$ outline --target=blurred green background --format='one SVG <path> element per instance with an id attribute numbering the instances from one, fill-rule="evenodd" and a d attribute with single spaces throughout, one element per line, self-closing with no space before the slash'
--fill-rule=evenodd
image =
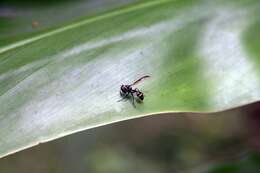
<path id="1" fill-rule="evenodd" d="M 112 9 L 119 8 L 123 6 L 133 2 L 137 2 L 139 0 L 21 0 L 0 0 L 0 46 L 8 44 L 20 39 L 26 38 L 46 30 L 56 28 L 64 24 L 68 24 L 79 20 L 88 16 L 92 16 L 96 14 L 108 11 Z"/>
<path id="2" fill-rule="evenodd" d="M 0 162 L 0 172 L 9 173 L 13 173 L 17 172 L 22 173 L 34 172 L 41 173 L 84 173 L 88 172 L 95 173 L 148 172 L 173 173 L 256 173 L 260 172 L 260 156 L 258 152 L 260 148 L 260 118 L 259 114 L 260 110 L 260 103 L 256 103 L 250 105 L 219 113 L 207 114 L 195 114 L 189 113 L 156 115 L 147 117 L 118 123 L 89 130 L 75 134 L 25 150 L 1 159 Z"/>

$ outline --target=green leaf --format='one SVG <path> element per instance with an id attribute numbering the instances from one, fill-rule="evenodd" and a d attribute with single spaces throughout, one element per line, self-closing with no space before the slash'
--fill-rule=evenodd
<path id="1" fill-rule="evenodd" d="M 18 36 L 3 43 L 0 51 L 0 156 L 4 156 L 17 151 L 79 131 L 119 121 L 165 112 L 212 112 L 224 110 L 260 100 L 259 41 L 260 27 L 260 4 L 258 0 L 236 1 L 214 1 L 206 0 L 202 1 L 184 0 L 158 0 L 156 1 L 143 1 L 120 8 L 92 17 L 88 17 L 56 29 L 50 29 L 26 36 L 22 39 Z M 136 108 L 131 104 L 131 100 L 117 102 L 120 98 L 119 91 L 121 84 L 129 84 L 144 75 L 152 76 L 136 87 L 145 93 L 144 103 L 136 103 Z"/>

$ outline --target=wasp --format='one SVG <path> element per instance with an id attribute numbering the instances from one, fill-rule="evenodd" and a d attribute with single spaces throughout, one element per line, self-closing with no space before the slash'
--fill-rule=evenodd
<path id="1" fill-rule="evenodd" d="M 139 83 L 145 79 L 151 77 L 148 75 L 144 75 L 146 76 L 143 76 L 131 84 L 129 85 L 121 85 L 120 90 L 120 94 L 123 98 L 120 100 L 118 101 L 121 101 L 126 98 L 130 96 L 128 95 L 131 95 L 133 105 L 135 106 L 135 96 L 140 100 L 138 101 L 142 101 L 144 100 L 144 96 L 143 92 L 142 92 L 137 88 L 133 88 L 133 86 Z"/>

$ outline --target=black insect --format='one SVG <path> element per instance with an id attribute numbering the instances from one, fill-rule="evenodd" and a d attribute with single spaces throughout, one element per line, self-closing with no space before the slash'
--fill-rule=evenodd
<path id="1" fill-rule="evenodd" d="M 138 101 L 143 101 L 144 99 L 144 95 L 138 88 L 134 88 L 134 89 L 131 87 L 137 84 L 143 80 L 143 79 L 151 77 L 147 75 L 145 76 L 144 76 L 135 81 L 133 84 L 127 85 L 121 85 L 120 89 L 120 93 L 123 98 L 120 100 L 118 101 L 120 101 L 128 97 L 129 97 L 130 94 L 132 98 L 132 102 L 135 107 L 134 101 L 135 99 L 134 95 L 135 96 L 140 100 Z"/>

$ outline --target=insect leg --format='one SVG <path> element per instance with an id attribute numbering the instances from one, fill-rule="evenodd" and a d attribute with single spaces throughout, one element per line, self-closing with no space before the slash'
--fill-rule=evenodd
<path id="1" fill-rule="evenodd" d="M 125 99 L 129 96 L 129 93 L 127 93 L 123 98 L 117 101 L 118 102 L 119 102 Z"/>
<path id="2" fill-rule="evenodd" d="M 134 107 L 136 107 L 134 101 L 135 99 L 133 93 L 131 92 L 132 99 L 132 103 Z"/>

